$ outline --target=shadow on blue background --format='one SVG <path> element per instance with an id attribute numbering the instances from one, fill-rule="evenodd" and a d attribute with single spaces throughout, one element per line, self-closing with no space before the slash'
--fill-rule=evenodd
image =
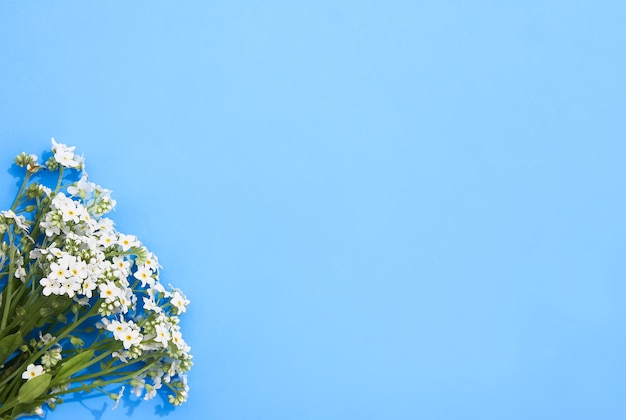
<path id="1" fill-rule="evenodd" d="M 91 179 L 113 190 L 119 206 L 113 216 L 121 231 L 135 234 L 161 259 L 163 279 L 183 288 L 193 301 L 182 326 L 195 355 L 189 403 L 166 414 L 167 419 L 623 419 L 626 415 L 625 262 L 626 205 L 624 143 L 626 7 L 621 2 L 359 1 L 202 3 L 198 2 L 9 2 L 0 5 L 0 149 L 7 165 L 16 153 L 42 150 L 52 136 L 84 152 Z M 101 412 L 99 399 L 61 405 L 48 419 L 89 416 L 92 409 L 102 420 L 128 417 L 128 407 Z M 132 406 L 132 418 L 154 418 L 159 400 Z M 12 200 L 14 179 L 0 176 L 1 201 Z"/>

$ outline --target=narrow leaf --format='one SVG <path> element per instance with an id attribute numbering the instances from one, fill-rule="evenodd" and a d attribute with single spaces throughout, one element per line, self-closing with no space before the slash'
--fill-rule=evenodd
<path id="1" fill-rule="evenodd" d="M 21 403 L 27 403 L 31 402 L 45 392 L 50 384 L 51 380 L 51 375 L 47 373 L 38 376 L 29 380 L 21 386 L 18 392 L 18 401 Z"/>
<path id="2" fill-rule="evenodd" d="M 57 372 L 55 376 L 54 382 L 57 383 L 65 379 L 87 367 L 86 364 L 94 355 L 94 351 L 90 349 L 82 352 L 74 356 L 68 357 L 68 359 L 63 363 L 61 367 Z"/>

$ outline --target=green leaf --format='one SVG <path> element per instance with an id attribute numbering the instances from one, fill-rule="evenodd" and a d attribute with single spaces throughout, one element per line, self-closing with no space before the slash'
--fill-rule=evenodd
<path id="1" fill-rule="evenodd" d="M 88 366 L 84 366 L 94 355 L 94 351 L 90 349 L 68 358 L 66 360 L 61 367 L 57 372 L 55 376 L 54 382 L 57 383 L 67 378 L 83 369 Z"/>
<path id="2" fill-rule="evenodd" d="M 50 384 L 52 378 L 50 374 L 46 373 L 35 377 L 29 380 L 21 386 L 18 392 L 18 401 L 21 403 L 27 403 L 31 402 L 45 392 Z"/>
<path id="3" fill-rule="evenodd" d="M 0 364 L 4 364 L 2 363 L 17 350 L 22 343 L 23 339 L 20 331 L 5 337 L 4 339 L 0 340 Z"/>

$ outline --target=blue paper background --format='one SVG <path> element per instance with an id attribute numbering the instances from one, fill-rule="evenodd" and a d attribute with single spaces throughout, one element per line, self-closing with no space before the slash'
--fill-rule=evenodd
<path id="1" fill-rule="evenodd" d="M 51 135 L 85 153 L 91 179 L 113 190 L 119 204 L 114 217 L 122 231 L 135 234 L 161 258 L 164 280 L 183 288 L 193 300 L 182 326 L 195 354 L 189 403 L 164 414 L 158 400 L 137 405 L 128 399 L 114 412 L 106 397 L 66 403 L 47 419 L 147 419 L 163 414 L 172 419 L 626 419 L 626 168 L 625 161 L 626 3 L 618 1 L 232 1 L 4 1 L 0 6 L 0 159 L 6 167 L 16 153 L 45 151 Z M 6 209 L 15 192 L 15 179 L 5 171 L 0 177 L 0 197 Z"/>

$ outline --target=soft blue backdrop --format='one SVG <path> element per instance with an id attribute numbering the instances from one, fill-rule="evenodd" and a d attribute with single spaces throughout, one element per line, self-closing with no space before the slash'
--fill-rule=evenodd
<path id="1" fill-rule="evenodd" d="M 4 1 L 0 6 L 0 166 L 6 166 L 17 152 L 42 152 L 52 136 L 83 151 L 93 180 L 113 190 L 119 203 L 115 216 L 121 230 L 137 235 L 162 258 L 164 280 L 183 288 L 193 300 L 183 326 L 196 356 L 188 405 L 165 414 L 167 419 L 522 419 L 626 419 L 626 91 L 626 3 L 619 1 L 236 1 Z M 136 404 L 128 398 L 116 412 L 106 397 L 69 402 L 47 418 L 146 419 L 159 416 L 160 401 Z M 0 171 L 2 208 L 15 194 L 15 179 Z"/>

